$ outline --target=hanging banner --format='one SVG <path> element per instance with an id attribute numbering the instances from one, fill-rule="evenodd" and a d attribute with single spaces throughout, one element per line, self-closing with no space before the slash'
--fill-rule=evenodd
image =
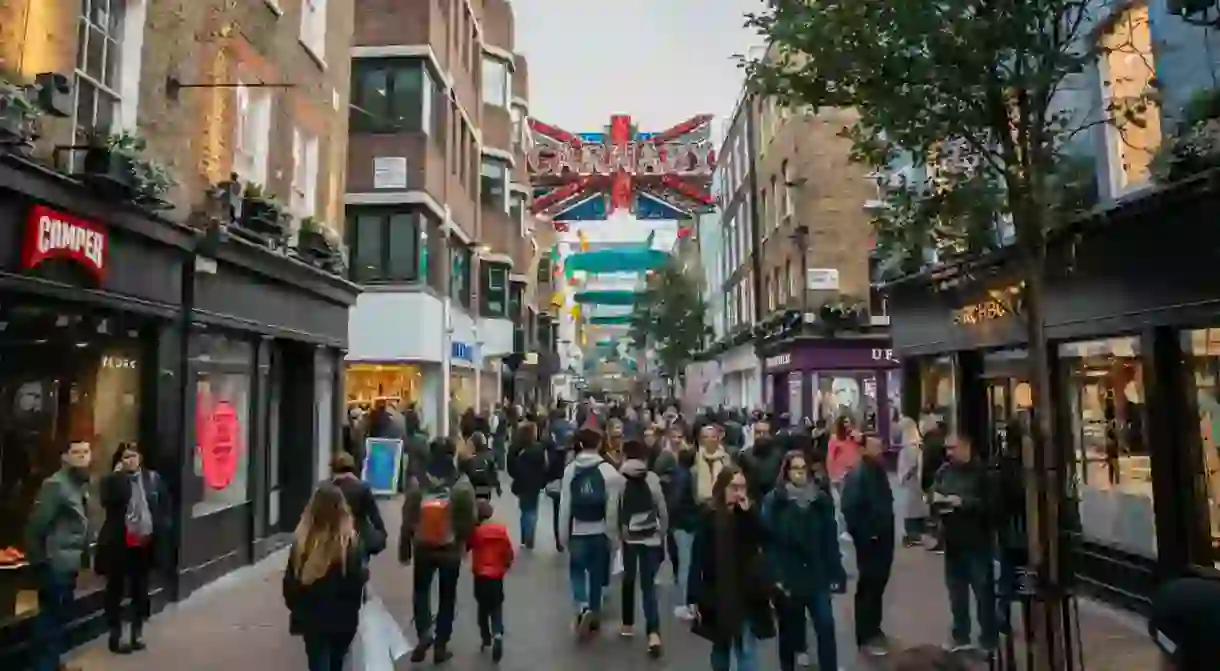
<path id="1" fill-rule="evenodd" d="M 202 478 L 206 487 L 215 490 L 224 490 L 231 484 L 236 475 L 243 448 L 241 441 L 241 427 L 236 408 L 227 400 L 213 400 L 209 394 L 203 394 L 198 398 L 196 427 L 198 452 L 202 468 Z"/>
<path id="2" fill-rule="evenodd" d="M 365 460 L 362 472 L 362 479 L 366 482 L 373 493 L 377 495 L 393 495 L 397 493 L 400 476 L 404 467 L 403 440 L 387 438 L 365 438 Z"/>

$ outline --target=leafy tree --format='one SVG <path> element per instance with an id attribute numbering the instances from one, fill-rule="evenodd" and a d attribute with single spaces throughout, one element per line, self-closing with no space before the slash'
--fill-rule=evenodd
<path id="1" fill-rule="evenodd" d="M 650 274 L 646 290 L 637 302 L 633 314 L 630 334 L 634 346 L 643 353 L 651 347 L 656 350 L 662 368 L 671 378 L 678 379 L 705 342 L 711 330 L 705 322 L 706 310 L 698 280 L 688 273 L 674 260 Z"/>
<path id="2" fill-rule="evenodd" d="M 877 216 L 878 243 L 900 257 L 904 271 L 919 270 L 934 250 L 941 261 L 976 255 L 998 245 L 997 224 L 1010 224 L 1021 281 L 1019 298 L 1028 337 L 1031 385 L 1036 406 L 1030 449 L 1025 449 L 1031 559 L 1047 589 L 1036 611 L 1034 632 L 1056 632 L 1040 638 L 1034 650 L 1037 669 L 1061 669 L 1070 665 L 1060 591 L 1059 510 L 1066 482 L 1064 456 L 1050 439 L 1052 408 L 1043 309 L 1047 247 L 1052 235 L 1088 202 L 1090 175 L 1073 156 L 1075 143 L 1090 128 L 1108 123 L 1123 132 L 1144 127 L 1144 115 L 1153 103 L 1155 81 L 1137 81 L 1105 108 L 1081 109 L 1074 92 L 1087 90 L 1088 75 L 1099 59 L 1117 51 L 1143 57 L 1138 44 L 1096 39 L 1115 11 L 1131 4 L 1112 0 L 769 0 L 764 10 L 746 17 L 769 41 L 768 55 L 745 64 L 756 90 L 793 109 L 851 108 L 859 118 L 847 134 L 853 141 L 853 158 L 885 174 L 902 161 L 911 161 L 913 169 L 887 183 L 890 207 Z"/>

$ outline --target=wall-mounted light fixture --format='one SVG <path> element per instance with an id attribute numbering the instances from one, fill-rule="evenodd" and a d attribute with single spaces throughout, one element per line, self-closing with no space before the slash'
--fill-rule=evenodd
<path id="1" fill-rule="evenodd" d="M 183 83 L 175 75 L 169 75 L 166 79 L 165 90 L 167 99 L 176 103 L 180 98 L 180 94 L 183 89 L 220 89 L 244 87 L 249 88 L 295 88 L 297 84 L 289 83 L 225 83 L 197 84 Z"/>

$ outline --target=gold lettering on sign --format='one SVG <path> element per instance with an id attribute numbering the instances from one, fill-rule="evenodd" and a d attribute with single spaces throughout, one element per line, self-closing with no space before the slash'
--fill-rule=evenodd
<path id="1" fill-rule="evenodd" d="M 989 291 L 989 298 L 960 308 L 953 312 L 953 323 L 963 325 L 974 325 L 1004 318 L 1013 314 L 1021 312 L 1021 303 L 1022 285 L 1014 285 L 1000 289 Z"/>

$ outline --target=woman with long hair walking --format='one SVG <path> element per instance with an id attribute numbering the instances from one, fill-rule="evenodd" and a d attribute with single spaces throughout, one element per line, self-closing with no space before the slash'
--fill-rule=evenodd
<path id="1" fill-rule="evenodd" d="M 290 614 L 290 633 L 304 637 L 309 671 L 342 671 L 344 662 L 356 633 L 368 572 L 353 516 L 342 492 L 336 485 L 327 482 L 320 485 L 311 498 L 294 532 L 294 538 L 283 580 L 283 595 Z"/>

